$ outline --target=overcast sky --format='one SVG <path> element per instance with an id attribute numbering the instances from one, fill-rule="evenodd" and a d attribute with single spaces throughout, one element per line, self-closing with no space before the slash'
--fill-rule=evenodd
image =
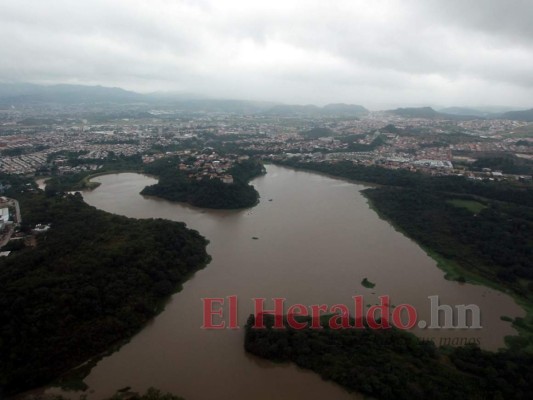
<path id="1" fill-rule="evenodd" d="M 217 97 L 280 101 L 299 104 L 341 102 L 361 104 L 373 109 L 405 105 L 504 105 L 533 108 L 533 0 L 322 0 L 217 0 L 0 0 L 0 81 L 15 82 L 99 84 L 145 92 L 162 90 L 195 93 Z"/>

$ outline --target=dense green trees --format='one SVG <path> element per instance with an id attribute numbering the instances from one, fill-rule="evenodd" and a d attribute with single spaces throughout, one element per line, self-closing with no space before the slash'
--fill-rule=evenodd
<path id="1" fill-rule="evenodd" d="M 0 171 L 0 195 L 10 197 L 15 197 L 19 195 L 23 192 L 29 190 L 36 190 L 37 186 L 34 181 L 23 176 L 4 173 Z"/>
<path id="2" fill-rule="evenodd" d="M 82 190 L 91 187 L 88 178 L 96 173 L 101 174 L 108 172 L 133 171 L 142 171 L 142 159 L 140 155 L 134 155 L 132 156 L 113 156 L 104 160 L 80 160 L 76 158 L 68 161 L 71 166 L 77 166 L 89 163 L 100 164 L 104 166 L 96 171 L 81 171 L 73 174 L 55 175 L 47 180 L 46 191 L 51 194 L 62 192 Z"/>
<path id="3" fill-rule="evenodd" d="M 419 340 L 412 334 L 394 329 L 383 330 L 355 329 L 330 330 L 325 323 L 322 330 L 308 328 L 301 330 L 292 329 L 285 323 L 286 329 L 272 329 L 274 317 L 265 314 L 266 329 L 253 329 L 254 316 L 250 316 L 246 325 L 245 350 L 257 356 L 280 362 L 292 361 L 301 367 L 310 369 L 318 373 L 325 379 L 334 381 L 351 391 L 357 391 L 374 398 L 389 399 L 528 399 L 533 391 L 533 356 L 508 352 L 492 353 L 469 347 L 440 350 L 435 348 L 434 343 Z"/>
<path id="4" fill-rule="evenodd" d="M 180 159 L 175 157 L 159 160 L 146 167 L 144 171 L 158 176 L 159 180 L 157 184 L 144 188 L 141 194 L 160 197 L 172 201 L 187 202 L 198 207 L 221 209 L 236 209 L 254 206 L 258 201 L 259 195 L 253 186 L 247 184 L 250 180 L 264 172 L 263 166 L 256 161 L 248 160 L 237 163 L 227 172 L 235 178 L 233 183 L 227 184 L 218 179 L 210 179 L 206 178 L 201 180 L 189 179 L 185 173 L 179 170 Z"/>
<path id="5" fill-rule="evenodd" d="M 186 228 L 184 224 L 161 220 L 137 220 L 105 213 L 85 204 L 80 195 L 50 196 L 27 193 L 18 197 L 26 224 L 52 223 L 52 230 L 39 236 L 37 248 L 23 250 L 0 261 L 0 391 L 11 393 L 46 383 L 61 373 L 106 350 L 112 345 L 131 336 L 161 309 L 162 303 L 193 272 L 204 265 L 209 259 L 205 249 L 207 241 L 197 233 Z"/>
<path id="6" fill-rule="evenodd" d="M 518 174 L 533 175 L 533 161 L 526 159 L 519 158 L 515 156 L 499 156 L 495 157 L 487 157 L 476 160 L 471 166 L 479 171 L 483 168 L 489 168 L 493 170 L 499 170 L 507 174 Z"/>
<path id="7" fill-rule="evenodd" d="M 150 388 L 143 394 L 132 393 L 128 391 L 122 391 L 104 400 L 183 400 L 183 398 L 169 393 L 164 393 L 154 388 Z M 29 400 L 67 400 L 63 396 L 57 395 L 37 395 L 29 398 Z M 84 397 L 80 395 L 80 400 L 84 400 Z"/>
<path id="8" fill-rule="evenodd" d="M 335 132 L 328 128 L 320 127 L 316 127 L 304 132 L 299 133 L 307 139 L 316 139 L 324 137 L 330 137 L 335 135 Z"/>
<path id="9" fill-rule="evenodd" d="M 457 197 L 451 194 L 436 193 L 423 190 L 383 187 L 375 189 L 365 190 L 365 194 L 384 217 L 394 222 L 399 228 L 425 247 L 431 249 L 447 259 L 455 261 L 469 271 L 474 272 L 506 286 L 523 296 L 533 299 L 533 271 L 533 209 L 515 204 L 486 200 L 486 207 L 476 214 L 467 208 L 454 205 L 451 201 Z"/>
<path id="10" fill-rule="evenodd" d="M 384 218 L 389 220 L 409 236 L 439 257 L 439 265 L 455 279 L 462 281 L 468 279 L 491 283 L 505 290 L 510 290 L 525 304 L 533 304 L 533 208 L 512 203 L 456 194 L 406 188 L 381 187 L 374 189 L 366 189 L 364 193 Z M 533 316 L 530 310 L 525 318 L 517 318 L 513 323 L 520 333 L 520 337 L 507 338 L 507 343 L 514 348 L 523 348 L 533 353 Z"/>

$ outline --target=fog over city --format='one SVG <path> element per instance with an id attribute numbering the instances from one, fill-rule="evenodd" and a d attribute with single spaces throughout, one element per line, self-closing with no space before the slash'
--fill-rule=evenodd
<path id="1" fill-rule="evenodd" d="M 88 0 L 84 1 L 52 0 L 0 0 L 0 82 L 29 82 L 43 84 L 67 83 L 114 86 L 141 92 L 172 91 L 219 98 L 234 98 L 320 105 L 333 102 L 360 103 L 373 110 L 404 106 L 474 106 L 505 105 L 517 108 L 531 108 L 533 91 L 533 2 L 525 0 L 447 0 L 381 0 L 373 1 L 347 0 L 325 1 L 271 0 L 267 1 L 215 0 Z"/>

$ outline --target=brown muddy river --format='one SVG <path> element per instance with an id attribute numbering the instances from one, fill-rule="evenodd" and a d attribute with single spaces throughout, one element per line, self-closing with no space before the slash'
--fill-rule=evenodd
<path id="1" fill-rule="evenodd" d="M 210 240 L 208 251 L 214 260 L 185 284 L 182 291 L 173 296 L 162 313 L 118 351 L 102 359 L 85 379 L 90 388 L 89 399 L 99 399 L 129 385 L 136 391 L 142 391 L 151 386 L 180 395 L 189 400 L 354 399 L 336 384 L 322 380 L 319 376 L 291 365 L 278 365 L 247 355 L 243 349 L 243 330 L 202 330 L 202 298 L 239 295 L 239 322 L 242 327 L 252 310 L 252 298 L 286 297 L 288 304 L 352 304 L 352 296 L 363 294 L 366 303 L 375 304 L 379 295 L 389 295 L 392 304 L 409 303 L 417 308 L 419 319 L 429 320 L 429 296 L 439 295 L 441 304 L 476 304 L 481 308 L 482 330 L 414 330 L 417 335 L 439 341 L 476 340 L 486 349 L 496 349 L 503 346 L 504 336 L 515 333 L 509 323 L 500 320 L 500 316 L 524 316 L 523 312 L 509 296 L 485 287 L 446 281 L 443 273 L 418 245 L 398 232 L 369 208 L 367 201 L 360 193 L 364 186 L 320 175 L 267 165 L 268 174 L 252 181 L 262 197 L 260 204 L 252 209 L 239 211 L 209 211 L 138 195 L 142 188 L 155 182 L 154 178 L 130 173 L 102 176 L 95 178 L 102 185 L 93 191 L 84 193 L 85 201 L 101 210 L 136 218 L 162 218 L 184 222 Z M 377 285 L 372 289 L 363 288 L 361 282 L 364 277 Z"/>

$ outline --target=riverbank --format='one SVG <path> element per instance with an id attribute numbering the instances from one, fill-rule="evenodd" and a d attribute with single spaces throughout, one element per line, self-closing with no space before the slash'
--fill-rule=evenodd
<path id="1" fill-rule="evenodd" d="M 188 229 L 182 223 L 160 220 L 139 220 L 108 214 L 87 205 L 79 195 L 53 196 L 40 193 L 27 193 L 19 199 L 27 224 L 45 221 L 53 226 L 48 232 L 41 235 L 35 248 L 21 251 L 0 261 L 0 305 L 4 312 L 5 322 L 0 328 L 0 340 L 4 355 L 0 360 L 0 389 L 3 395 L 15 393 L 48 383 L 86 361 L 116 349 L 140 330 L 156 315 L 161 312 L 170 296 L 180 290 L 183 283 L 211 260 L 206 251 L 207 241 L 198 232 Z M 78 389 L 84 388 L 81 380 L 75 377 L 80 372 L 88 372 L 95 362 L 85 365 L 73 375 L 67 374 L 62 381 Z"/>
<path id="2" fill-rule="evenodd" d="M 529 376 L 533 363 L 533 356 L 508 351 L 495 353 L 480 350 L 473 346 L 439 349 L 431 342 L 424 341 L 407 332 L 393 328 L 384 330 L 373 330 L 368 328 L 350 329 L 331 329 L 325 317 L 321 322 L 322 329 L 305 328 L 299 329 L 290 326 L 285 316 L 283 322 L 284 329 L 275 329 L 273 315 L 263 315 L 266 329 L 254 329 L 255 318 L 252 314 L 247 321 L 244 343 L 247 352 L 278 363 L 291 362 L 320 374 L 323 379 L 335 381 L 350 391 L 357 391 L 373 398 L 394 399 L 407 399 L 494 398 L 526 398 L 533 389 Z M 310 325 L 310 317 L 300 317 L 298 322 L 306 322 Z"/>
<path id="3" fill-rule="evenodd" d="M 100 183 L 91 181 L 94 178 L 110 174 L 127 173 L 142 173 L 142 169 L 125 168 L 127 169 L 115 169 L 105 170 L 94 173 L 76 175 L 76 178 L 71 180 L 72 181 L 61 186 L 61 189 L 67 192 L 89 190 L 93 190 L 99 187 Z M 36 183 L 44 190 L 49 182 L 54 184 L 53 180 L 58 177 L 50 176 L 40 176 L 35 178 Z"/>
<path id="4" fill-rule="evenodd" d="M 273 201 L 262 201 L 255 209 L 235 212 L 201 210 L 185 205 L 137 195 L 143 187 L 155 183 L 153 178 L 135 174 L 109 175 L 96 179 L 103 184 L 97 190 L 84 193 L 84 200 L 92 206 L 112 213 L 140 219 L 159 218 L 182 221 L 211 240 L 208 249 L 213 258 L 212 264 L 187 281 L 184 290 L 171 301 L 157 318 L 118 351 L 100 360 L 84 380 L 89 387 L 86 393 L 89 400 L 99 400 L 128 385 L 141 392 L 152 384 L 191 399 L 247 399 L 268 400 L 281 397 L 297 400 L 317 400 L 327 398 L 353 400 L 353 396 L 340 387 L 294 365 L 276 365 L 243 352 L 243 330 L 202 330 L 202 298 L 239 295 L 239 324 L 242 328 L 253 304 L 250 299 L 254 297 L 286 297 L 291 303 L 314 304 L 337 304 L 350 302 L 354 294 L 362 292 L 369 304 L 375 304 L 380 294 L 390 294 L 393 303 L 407 302 L 417 308 L 422 319 L 427 320 L 427 296 L 438 293 L 445 304 L 478 304 L 483 311 L 484 330 L 463 332 L 433 331 L 421 332 L 424 339 L 433 334 L 436 344 L 451 336 L 481 338 L 480 346 L 493 350 L 504 347 L 503 337 L 513 332 L 509 323 L 500 321 L 499 315 L 519 316 L 523 314 L 510 297 L 475 286 L 454 284 L 443 279 L 442 273 L 413 241 L 398 233 L 369 209 L 359 187 L 320 175 L 267 165 L 268 174 L 252 182 L 262 197 Z M 366 289 L 359 284 L 366 276 L 379 290 Z M 264 381 L 275 381 L 276 385 L 264 385 Z M 63 393 L 58 389 L 51 389 L 49 393 Z M 210 385 L 197 385 L 208 380 Z"/>
<path id="5" fill-rule="evenodd" d="M 505 342 L 513 348 L 526 348 L 528 352 L 533 352 L 533 280 L 529 271 L 533 268 L 528 245 L 533 239 L 533 222 L 530 218 L 533 190 L 526 187 L 488 182 L 472 182 L 460 177 L 433 177 L 402 170 L 398 171 L 377 167 L 365 167 L 348 162 L 332 163 L 300 162 L 296 159 L 276 164 L 302 170 L 329 174 L 344 179 L 373 182 L 381 185 L 362 191 L 372 209 L 404 235 L 415 241 L 437 264 L 445 273 L 446 279 L 479 284 L 512 295 L 515 300 L 527 313 L 526 317 L 513 320 L 513 326 L 519 333 L 519 337 L 508 337 Z M 369 193 L 379 193 L 392 189 L 403 190 L 389 196 L 388 200 L 378 204 L 370 199 Z M 452 212 L 456 219 L 462 221 L 470 231 L 468 235 L 464 235 L 460 226 L 447 217 Z M 440 214 L 454 233 L 446 233 L 438 219 L 433 219 L 434 213 Z M 413 193 L 410 202 L 400 203 L 395 196 L 401 193 Z M 413 213 L 406 219 L 403 214 L 411 208 L 415 203 L 418 213 Z M 465 202 L 470 205 L 479 200 L 483 200 L 483 207 L 464 207 Z M 433 195 L 424 203 L 420 203 L 418 196 L 427 196 L 428 192 Z M 442 202 L 443 198 L 449 199 L 447 205 Z M 459 242 L 454 235 L 463 237 Z M 494 224 L 494 220 L 499 220 L 500 224 Z M 440 207 L 433 207 L 437 202 Z"/>
<path id="6" fill-rule="evenodd" d="M 435 260 L 437 265 L 445 274 L 446 279 L 464 283 L 470 283 L 492 288 L 513 297 L 517 304 L 521 306 L 526 312 L 526 316 L 523 318 L 512 319 L 512 325 L 518 332 L 518 336 L 506 336 L 506 344 L 511 348 L 518 348 L 533 354 L 533 302 L 501 282 L 480 272 L 483 270 L 487 271 L 489 267 L 472 269 L 473 261 L 469 263 L 470 268 L 465 268 L 461 263 L 446 256 L 419 239 L 419 232 L 416 232 L 406 224 L 402 224 L 398 219 L 393 217 L 395 212 L 392 208 L 388 209 L 389 215 L 383 210 L 384 204 L 381 209 L 376 203 L 376 199 L 373 200 L 372 191 L 368 189 L 361 192 L 367 198 L 369 206 L 380 218 L 386 221 L 398 231 L 407 237 L 415 241 L 431 258 Z M 431 229 L 431 221 L 426 221 L 430 225 L 427 230 Z M 453 252 L 453 247 L 448 250 Z M 436 224 L 432 228 L 437 229 Z"/>

